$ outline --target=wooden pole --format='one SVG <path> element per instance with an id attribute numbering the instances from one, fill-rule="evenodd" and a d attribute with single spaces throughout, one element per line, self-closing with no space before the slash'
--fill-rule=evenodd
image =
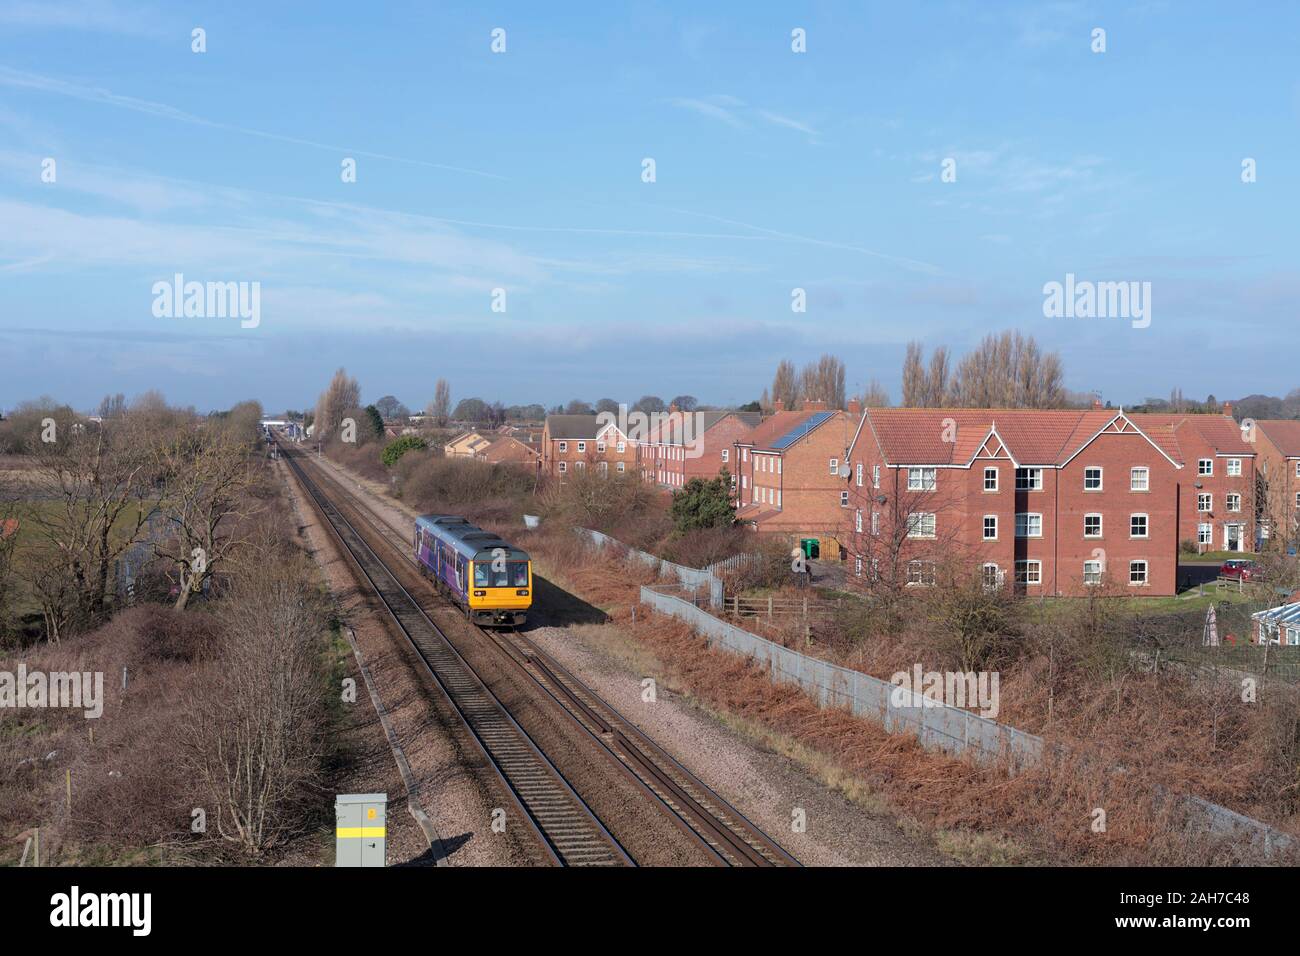
<path id="1" fill-rule="evenodd" d="M 71 773 L 70 768 L 66 770 L 66 807 L 69 815 L 71 811 Z"/>

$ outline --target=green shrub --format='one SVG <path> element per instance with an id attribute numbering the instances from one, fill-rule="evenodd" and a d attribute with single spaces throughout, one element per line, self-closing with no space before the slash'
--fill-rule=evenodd
<path id="1" fill-rule="evenodd" d="M 399 438 L 388 444 L 382 452 L 382 460 L 385 466 L 391 468 L 409 451 L 413 449 L 424 449 L 428 446 L 422 438 L 412 435 L 408 435 Z"/>

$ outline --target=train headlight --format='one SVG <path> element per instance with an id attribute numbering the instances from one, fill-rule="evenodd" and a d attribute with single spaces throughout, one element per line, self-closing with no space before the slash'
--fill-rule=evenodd
<path id="1" fill-rule="evenodd" d="M 487 594 L 487 590 L 475 590 L 473 593 L 474 596 L 481 597 L 485 597 Z"/>
<path id="2" fill-rule="evenodd" d="M 521 589 L 516 591 L 517 596 L 528 596 L 530 592 L 526 589 Z"/>

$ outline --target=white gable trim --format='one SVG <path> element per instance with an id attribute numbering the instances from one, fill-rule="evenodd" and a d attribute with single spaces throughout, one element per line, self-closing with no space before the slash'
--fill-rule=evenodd
<path id="1" fill-rule="evenodd" d="M 1174 460 L 1162 449 L 1143 431 L 1125 415 L 1122 409 L 1104 426 L 1063 461 L 1059 464 L 1062 469 L 1084 451 L 1091 443 L 1104 434 L 1137 435 L 1145 440 L 1163 457 L 1177 469 L 1181 470 L 1183 466 Z M 1114 425 L 1122 419 L 1122 424 L 1117 428 L 1111 430 Z"/>
<path id="2" fill-rule="evenodd" d="M 994 423 L 968 463 L 968 467 L 973 466 L 977 460 L 1008 460 L 1017 468 L 1021 467 L 1019 463 L 1004 440 L 1000 436 Z M 989 441 L 996 438 L 998 445 L 997 451 L 989 453 L 988 457 L 981 458 L 981 454 L 988 448 Z M 999 458 L 999 454 L 1005 454 L 1005 459 Z"/>

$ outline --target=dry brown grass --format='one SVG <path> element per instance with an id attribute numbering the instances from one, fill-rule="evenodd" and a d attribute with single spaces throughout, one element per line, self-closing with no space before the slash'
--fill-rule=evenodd
<path id="1" fill-rule="evenodd" d="M 554 554 L 564 583 L 584 598 L 608 610 L 615 625 L 653 652 L 670 676 L 708 708 L 766 727 L 827 758 L 870 786 L 891 805 L 951 843 L 1026 847 L 1037 861 L 1118 864 L 1223 864 L 1249 857 L 1249 851 L 1209 837 L 1169 794 L 1194 793 L 1298 833 L 1300 828 L 1281 798 L 1295 765 L 1286 743 L 1294 738 L 1294 710 L 1288 725 L 1284 706 L 1275 703 L 1248 708 L 1233 704 L 1235 688 L 1208 689 L 1176 674 L 1144 675 L 1126 672 L 1111 682 L 1100 681 L 1077 662 L 1066 668 L 1064 656 L 1054 659 L 1052 725 L 1030 719 L 1045 712 L 1049 684 L 1042 671 L 1043 661 L 1034 656 L 1003 676 L 1001 721 L 1015 725 L 1021 720 L 1066 748 L 1014 776 L 1003 766 L 980 764 L 922 748 L 914 737 L 887 734 L 882 726 L 840 710 L 821 709 L 805 694 L 790 685 L 774 685 L 766 672 L 734 654 L 713 650 L 684 623 L 640 610 L 634 623 L 631 609 L 649 572 L 634 565 L 618 565 L 614 575 L 607 561 L 573 549 L 554 537 L 537 541 L 533 552 L 549 569 Z M 856 654 L 859 668 L 884 677 L 921 659 L 928 646 L 923 636 L 914 635 Z M 1097 809 L 1105 811 L 1105 831 L 1095 830 Z"/>

